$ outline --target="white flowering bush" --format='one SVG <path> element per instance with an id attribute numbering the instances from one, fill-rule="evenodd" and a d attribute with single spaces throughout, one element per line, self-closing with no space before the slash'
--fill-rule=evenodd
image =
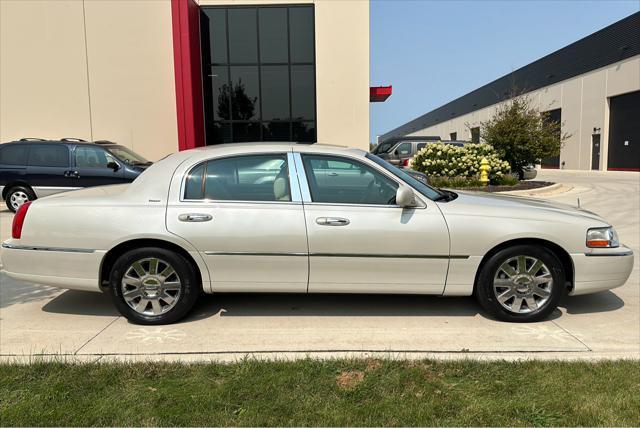
<path id="1" fill-rule="evenodd" d="M 416 154 L 411 164 L 413 169 L 424 173 L 431 177 L 456 177 L 477 178 L 480 173 L 480 162 L 485 157 L 490 165 L 489 177 L 491 181 L 499 181 L 501 177 L 511 172 L 509 163 L 501 159 L 492 146 L 485 144 L 467 144 L 463 147 L 441 143 L 433 143 L 428 145 Z"/>

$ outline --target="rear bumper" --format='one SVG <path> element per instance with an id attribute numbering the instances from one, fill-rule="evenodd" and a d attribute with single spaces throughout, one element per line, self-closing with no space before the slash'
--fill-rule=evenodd
<path id="1" fill-rule="evenodd" d="M 612 289 L 624 285 L 630 275 L 633 268 L 634 260 L 634 255 L 632 250 L 623 246 L 619 248 L 603 251 L 584 254 L 574 254 L 571 256 L 573 261 L 575 272 L 574 286 L 569 295 L 580 295 L 593 293 Z"/>
<path id="2" fill-rule="evenodd" d="M 6 274 L 14 279 L 62 288 L 89 291 L 100 291 L 98 276 L 101 262 L 105 252 L 96 250 L 86 249 L 59 248 L 24 246 L 13 240 L 8 240 L 2 243 L 2 251 L 0 255 Z"/>

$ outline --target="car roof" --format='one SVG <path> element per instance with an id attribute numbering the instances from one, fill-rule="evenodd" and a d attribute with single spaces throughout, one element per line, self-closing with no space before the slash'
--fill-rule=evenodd
<path id="1" fill-rule="evenodd" d="M 87 141 L 80 139 L 71 139 L 73 138 L 55 140 L 53 139 L 27 138 L 22 138 L 22 139 L 10 141 L 3 144 L 34 144 L 43 143 L 48 144 L 52 143 L 57 144 L 89 145 L 93 146 L 97 145 L 102 146 L 114 146 L 119 144 L 114 142 L 105 140 Z"/>

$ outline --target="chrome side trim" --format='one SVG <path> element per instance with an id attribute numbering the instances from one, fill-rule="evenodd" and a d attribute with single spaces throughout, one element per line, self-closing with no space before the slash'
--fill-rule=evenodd
<path id="1" fill-rule="evenodd" d="M 313 257 L 334 257 L 357 258 L 397 258 L 420 259 L 468 259 L 469 255 L 453 255 L 449 256 L 443 255 L 430 255 L 408 254 L 369 254 L 361 253 L 363 254 L 355 253 L 310 253 L 309 255 Z"/>
<path id="2" fill-rule="evenodd" d="M 287 155 L 287 164 L 290 193 L 291 201 L 299 203 L 302 202 L 301 187 L 298 180 L 298 175 L 296 171 L 294 156 L 292 152 L 288 152 Z"/>
<path id="3" fill-rule="evenodd" d="M 618 252 L 604 253 L 585 253 L 585 256 L 590 257 L 612 257 L 629 256 L 633 256 L 633 251 L 629 250 L 629 251 Z"/>
<path id="4" fill-rule="evenodd" d="M 306 256 L 309 255 L 305 252 L 232 252 L 210 251 L 204 251 L 205 255 L 218 256 L 220 255 L 225 256 Z"/>
<path id="5" fill-rule="evenodd" d="M 93 253 L 97 250 L 93 249 L 67 248 L 57 247 L 34 246 L 24 245 L 18 245 L 6 243 L 2 243 L 2 248 L 18 250 L 44 251 L 53 252 L 59 252 L 82 253 Z"/>
<path id="6" fill-rule="evenodd" d="M 396 258 L 419 259 L 468 259 L 469 255 L 453 255 L 449 256 L 443 255 L 428 255 L 406 254 L 388 254 L 344 253 L 317 253 L 291 252 L 233 252 L 211 251 L 205 251 L 205 255 L 217 256 L 215 255 L 232 256 L 300 256 L 321 257 L 335 257 L 358 258 Z"/>

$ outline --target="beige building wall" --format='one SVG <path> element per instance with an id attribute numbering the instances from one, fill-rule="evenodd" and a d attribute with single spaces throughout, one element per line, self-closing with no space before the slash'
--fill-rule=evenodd
<path id="1" fill-rule="evenodd" d="M 640 90 L 640 55 L 625 60 L 529 93 L 532 100 L 542 111 L 562 108 L 563 132 L 571 134 L 561 151 L 560 162 L 565 161 L 565 169 L 591 169 L 592 134 L 594 128 L 600 128 L 601 144 L 600 170 L 606 169 L 608 152 L 609 98 L 631 92 Z M 499 103 L 424 129 L 414 132 L 408 135 L 438 135 L 444 139 L 449 139 L 450 133 L 457 132 L 458 139 L 471 140 L 469 128 L 479 126 L 481 122 L 490 119 Z"/>
<path id="2" fill-rule="evenodd" d="M 24 137 L 50 138 L 75 137 L 88 140 L 107 139 L 118 142 L 153 160 L 178 150 L 170 0 L 0 0 L 1 33 L 0 60 L 0 141 L 4 142 Z"/>
<path id="3" fill-rule="evenodd" d="M 315 14 L 317 132 L 318 142 L 355 147 L 368 151 L 369 147 L 369 0 L 199 0 L 200 6 L 213 5 L 305 4 L 314 4 Z"/>

